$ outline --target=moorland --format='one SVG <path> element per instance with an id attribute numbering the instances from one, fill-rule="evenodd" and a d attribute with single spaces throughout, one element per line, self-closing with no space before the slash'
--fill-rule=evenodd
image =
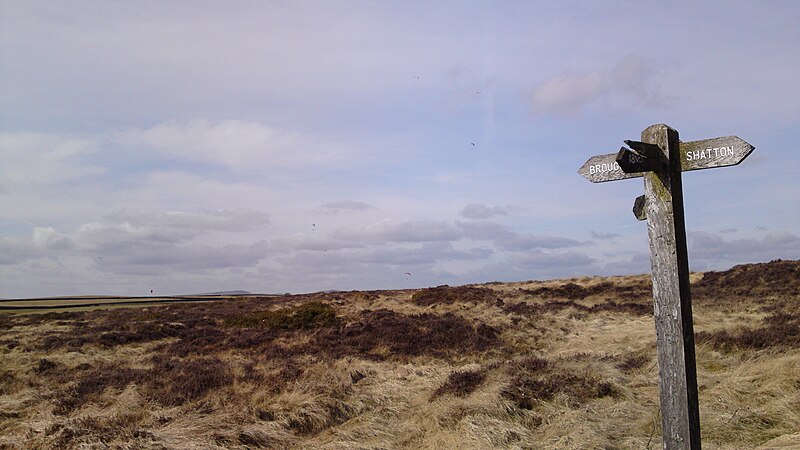
<path id="1" fill-rule="evenodd" d="M 0 312 L 0 448 L 376 448 L 555 448 L 564 449 L 661 448 L 661 437 L 655 336 L 649 275 L 500 283 L 407 290 L 334 292 L 277 296 L 241 296 L 217 302 L 186 303 L 30 314 Z M 703 447 L 709 449 L 800 448 L 800 261 L 777 261 L 691 275 Z"/>

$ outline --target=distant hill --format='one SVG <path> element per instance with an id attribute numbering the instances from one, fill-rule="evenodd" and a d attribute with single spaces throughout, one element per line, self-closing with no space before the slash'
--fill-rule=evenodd
<path id="1" fill-rule="evenodd" d="M 249 295 L 252 295 L 252 293 L 247 291 L 239 290 L 234 290 L 230 291 L 222 291 L 205 293 L 193 294 L 194 295 L 205 295 L 226 296 Z"/>

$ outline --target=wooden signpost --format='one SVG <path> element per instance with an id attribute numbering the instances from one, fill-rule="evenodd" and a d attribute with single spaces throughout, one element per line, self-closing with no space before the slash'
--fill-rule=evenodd
<path id="1" fill-rule="evenodd" d="M 619 152 L 592 157 L 577 171 L 591 182 L 604 182 L 644 176 L 644 195 L 635 199 L 633 211 L 638 220 L 647 220 L 653 284 L 653 296 L 659 370 L 660 399 L 664 449 L 701 449 L 694 339 L 681 175 L 685 171 L 737 165 L 752 152 L 755 147 L 735 136 L 680 143 L 677 131 L 663 124 L 649 126 L 641 134 L 641 141 L 624 141 L 631 149 L 623 147 Z"/>

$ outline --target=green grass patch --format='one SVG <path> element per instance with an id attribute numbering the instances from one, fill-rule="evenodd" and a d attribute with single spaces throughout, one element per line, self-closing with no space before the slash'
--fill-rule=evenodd
<path id="1" fill-rule="evenodd" d="M 335 325 L 338 321 L 334 308 L 321 302 L 311 302 L 287 308 L 271 311 L 259 311 L 236 314 L 225 318 L 224 323 L 227 327 L 244 328 L 267 328 L 288 330 L 309 329 L 325 327 Z"/>

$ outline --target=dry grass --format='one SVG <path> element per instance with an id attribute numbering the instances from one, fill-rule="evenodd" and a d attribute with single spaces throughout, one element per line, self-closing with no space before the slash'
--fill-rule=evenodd
<path id="1" fill-rule="evenodd" d="M 0 448 L 560 448 L 659 448 L 661 444 L 655 347 L 648 276 L 634 276 L 526 282 L 399 291 L 340 292 L 294 296 L 234 298 L 219 304 L 179 304 L 98 311 L 0 315 Z M 728 271 L 692 274 L 703 441 L 705 449 L 800 448 L 800 262 L 778 261 L 772 263 L 738 266 Z"/>

